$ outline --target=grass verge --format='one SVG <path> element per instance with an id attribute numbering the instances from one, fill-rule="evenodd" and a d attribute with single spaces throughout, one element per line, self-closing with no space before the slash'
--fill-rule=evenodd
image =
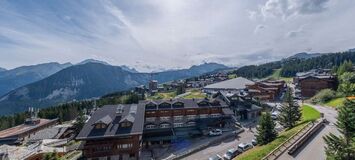
<path id="1" fill-rule="evenodd" d="M 201 90 L 195 89 L 191 90 L 190 89 L 190 94 L 188 94 L 182 97 L 186 99 L 191 99 L 193 98 L 198 99 L 202 99 L 206 97 L 206 94 L 201 92 Z"/>
<path id="2" fill-rule="evenodd" d="M 324 105 L 329 106 L 335 108 L 342 106 L 345 100 L 345 98 L 336 98 L 334 99 L 333 99 L 325 103 Z"/>
<path id="3" fill-rule="evenodd" d="M 256 160 L 261 159 L 271 152 L 273 150 L 278 146 L 289 138 L 301 129 L 307 124 L 307 122 L 315 120 L 319 118 L 320 118 L 320 113 L 315 109 L 310 106 L 306 105 L 305 105 L 303 106 L 302 107 L 302 119 L 298 124 L 297 126 L 289 130 L 288 130 L 281 132 L 277 138 L 269 144 L 261 146 L 257 146 L 250 150 L 236 157 L 235 160 Z"/>

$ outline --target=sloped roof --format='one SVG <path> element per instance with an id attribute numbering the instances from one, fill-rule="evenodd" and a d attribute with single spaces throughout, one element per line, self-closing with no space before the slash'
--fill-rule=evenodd
<path id="1" fill-rule="evenodd" d="M 251 85 L 256 83 L 252 81 L 242 77 L 238 77 L 236 78 L 220 82 L 205 86 L 204 89 L 234 89 L 238 90 L 246 88 L 246 85 Z"/>
<path id="2" fill-rule="evenodd" d="M 116 114 L 116 110 L 119 105 L 106 105 L 95 111 L 89 120 L 84 126 L 76 138 L 80 140 L 87 139 L 94 139 L 106 137 L 112 137 L 125 136 L 135 134 L 142 134 L 143 130 L 144 118 L 145 107 L 141 107 L 136 104 L 129 105 L 123 105 L 123 112 L 119 114 Z M 111 118 L 111 121 L 105 129 L 95 129 L 94 124 L 97 122 L 103 122 L 107 123 Z M 131 127 L 127 128 L 120 127 L 119 122 L 120 124 L 121 120 L 126 120 L 133 121 L 133 125 Z M 131 113 L 131 107 L 136 108 L 133 106 L 137 106 L 135 115 Z"/>
<path id="3" fill-rule="evenodd" d="M 212 105 L 214 104 L 209 103 L 209 100 L 203 99 L 187 99 L 179 98 L 177 99 L 171 100 L 170 104 L 171 103 L 176 102 L 180 102 L 184 104 L 182 108 L 199 108 L 201 107 L 197 104 L 201 101 L 205 101 L 209 104 L 204 107 L 226 107 L 227 105 L 226 103 L 219 99 L 214 99 L 220 102 L 220 104 L 216 106 Z M 145 108 L 145 105 L 150 103 L 152 101 L 148 100 L 140 100 L 138 104 L 138 108 Z M 166 102 L 168 100 L 154 100 L 154 103 L 161 104 L 162 102 Z M 159 110 L 160 108 L 150 108 L 146 110 Z M 163 109 L 177 109 L 173 107 L 169 108 L 161 108 Z"/>

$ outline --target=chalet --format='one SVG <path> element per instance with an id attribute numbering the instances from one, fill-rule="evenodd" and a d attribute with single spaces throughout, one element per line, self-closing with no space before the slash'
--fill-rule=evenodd
<path id="1" fill-rule="evenodd" d="M 265 81 L 255 82 L 255 83 L 251 85 L 247 85 L 247 89 L 249 93 L 253 98 L 263 101 L 274 101 L 276 100 L 278 96 L 280 96 L 282 92 L 285 87 L 285 81 L 280 80 L 274 81 L 269 80 Z"/>
<path id="2" fill-rule="evenodd" d="M 296 82 L 297 87 L 300 91 L 300 95 L 303 97 L 311 97 L 315 95 L 318 92 L 323 89 L 328 89 L 326 88 L 332 89 L 336 89 L 337 87 L 337 80 L 336 76 L 332 75 L 314 75 L 316 76 L 310 75 L 312 76 L 297 77 L 297 84 Z"/>
<path id="3" fill-rule="evenodd" d="M 240 121 L 257 118 L 260 114 L 262 109 L 260 106 L 255 105 L 253 98 L 246 92 L 230 91 L 220 91 L 213 96 L 217 97 L 227 104 L 232 111 L 237 120 Z"/>
<path id="4" fill-rule="evenodd" d="M 37 116 L 38 110 L 34 111 L 35 110 L 31 107 L 29 111 L 31 115 L 28 119 L 27 117 L 25 121 L 23 124 L 10 128 L 0 131 L 0 144 L 20 144 L 25 141 L 29 139 L 31 135 L 33 135 L 42 130 L 48 128 L 57 124 L 58 120 L 59 119 L 45 119 L 37 118 Z"/>
<path id="5" fill-rule="evenodd" d="M 227 123 L 233 113 L 223 101 L 216 99 L 172 99 L 170 100 L 140 101 L 138 105 L 141 108 L 145 108 L 145 117 L 143 137 L 144 145 L 149 146 L 148 145 L 169 143 L 177 140 L 180 138 L 192 137 L 202 135 L 204 130 L 205 130 L 209 127 L 223 127 Z"/>
<path id="6" fill-rule="evenodd" d="M 84 141 L 83 149 L 83 155 L 85 159 L 132 159 L 138 159 L 139 157 L 143 131 L 144 119 L 145 108 L 137 106 L 137 104 L 133 104 L 131 105 L 108 105 L 104 106 L 96 111 L 85 125 L 76 138 L 78 140 Z"/>

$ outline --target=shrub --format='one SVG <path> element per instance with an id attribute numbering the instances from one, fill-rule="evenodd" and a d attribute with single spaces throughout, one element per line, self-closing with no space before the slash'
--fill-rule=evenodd
<path id="1" fill-rule="evenodd" d="M 312 103 L 325 103 L 331 100 L 332 99 L 336 98 L 336 92 L 330 89 L 324 89 L 322 90 L 315 95 L 312 99 Z"/>

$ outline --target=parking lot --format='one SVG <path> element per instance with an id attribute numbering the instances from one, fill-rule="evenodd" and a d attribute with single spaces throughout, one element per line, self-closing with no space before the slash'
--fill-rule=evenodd
<path id="1" fill-rule="evenodd" d="M 207 148 L 197 152 L 186 157 L 183 159 L 194 160 L 206 160 L 210 157 L 214 155 L 218 154 L 221 156 L 223 156 L 228 149 L 235 148 L 241 143 L 251 143 L 251 142 L 254 137 L 255 139 L 254 134 L 256 130 L 255 128 L 252 128 L 252 131 L 248 131 L 250 130 L 246 128 L 244 132 L 240 133 L 237 137 L 231 137 L 220 142 L 216 143 L 212 145 Z"/>

